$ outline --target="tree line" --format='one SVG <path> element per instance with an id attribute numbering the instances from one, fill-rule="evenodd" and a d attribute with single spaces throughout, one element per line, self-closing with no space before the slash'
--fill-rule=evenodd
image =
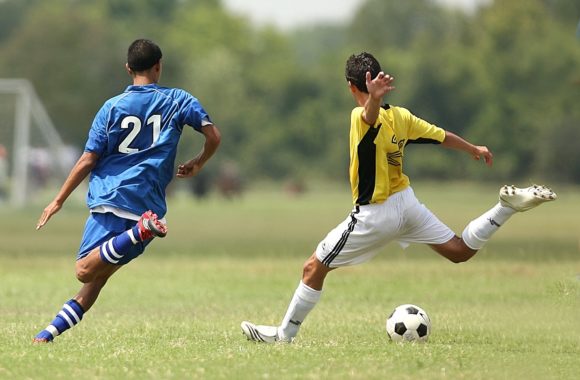
<path id="1" fill-rule="evenodd" d="M 95 2 L 64 0 L 5 0 L 0 3 L 0 77 L 30 78 L 66 143 L 82 147 L 95 113 L 106 99 L 122 91 L 130 82 L 124 68 L 127 45 L 136 38 L 146 37 L 157 41 L 164 51 L 162 85 L 184 88 L 198 97 L 224 134 L 217 161 L 235 162 L 246 177 L 275 179 L 321 177 L 331 179 L 347 178 L 349 117 L 353 104 L 344 79 L 344 63 L 350 54 L 369 51 L 382 62 L 384 71 L 394 76 L 397 89 L 385 99 L 389 103 L 404 106 L 420 117 L 491 148 L 496 158 L 493 171 L 455 153 L 427 146 L 406 148 L 406 173 L 434 179 L 556 180 L 564 182 L 580 182 L 580 58 L 580 42 L 575 35 L 580 13 L 580 3 L 574 0 L 498 0 L 471 13 L 448 9 L 431 0 L 366 0 L 346 25 L 314 25 L 284 32 L 272 27 L 255 27 L 245 18 L 229 13 L 219 0 L 106 0 Z M 178 160 L 186 159 L 200 139 L 195 134 L 187 133 L 181 145 Z"/>

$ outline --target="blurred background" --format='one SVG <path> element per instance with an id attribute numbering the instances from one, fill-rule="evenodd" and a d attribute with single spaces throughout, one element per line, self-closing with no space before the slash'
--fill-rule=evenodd
<path id="1" fill-rule="evenodd" d="M 266 180 L 298 194 L 319 181 L 347 182 L 349 115 L 354 104 L 345 84 L 344 63 L 350 54 L 369 51 L 381 61 L 384 71 L 396 77 L 396 90 L 385 99 L 388 103 L 404 106 L 420 117 L 492 149 L 496 158 L 492 171 L 456 153 L 430 146 L 406 147 L 406 172 L 413 179 L 524 182 L 547 180 L 562 183 L 580 184 L 580 2 L 576 0 L 343 0 L 339 1 L 147 0 L 0 0 L 0 199 L 22 205 L 47 188 L 54 193 L 82 151 L 93 117 L 105 100 L 123 91 L 131 81 L 124 68 L 127 47 L 135 38 L 151 38 L 164 50 L 162 85 L 183 88 L 197 97 L 223 132 L 222 148 L 199 177 L 175 184 L 201 197 L 217 190 L 229 197 Z M 177 164 L 194 156 L 202 145 L 201 135 L 186 130 L 181 141 Z"/>

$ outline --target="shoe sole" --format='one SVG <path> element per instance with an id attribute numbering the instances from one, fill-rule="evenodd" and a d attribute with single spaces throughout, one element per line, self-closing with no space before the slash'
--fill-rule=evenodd
<path id="1" fill-rule="evenodd" d="M 512 185 L 505 185 L 500 190 L 500 199 L 505 205 L 514 209 L 514 210 L 523 212 L 531 209 L 545 202 L 556 200 L 558 195 L 549 188 L 541 185 L 534 185 L 528 188 L 522 189 L 516 187 Z M 523 205 L 515 205 L 507 198 L 518 195 L 518 192 L 530 192 L 533 197 L 523 201 Z M 531 194 L 524 194 L 529 196 Z"/>
<path id="2" fill-rule="evenodd" d="M 167 230 L 164 231 L 159 229 L 155 223 L 150 219 L 147 219 L 147 228 L 157 237 L 162 238 L 166 236 L 167 234 Z"/>

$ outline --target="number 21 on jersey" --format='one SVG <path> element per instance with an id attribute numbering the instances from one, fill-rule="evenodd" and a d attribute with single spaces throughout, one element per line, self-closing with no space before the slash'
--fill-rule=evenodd
<path id="1" fill-rule="evenodd" d="M 142 128 L 142 122 L 137 116 L 127 116 L 121 121 L 121 129 L 129 129 L 129 133 L 119 145 L 118 149 L 120 153 L 125 153 L 125 154 L 137 152 L 140 149 L 129 147 L 131 144 L 141 132 Z M 147 118 L 146 125 L 151 125 L 152 141 L 152 145 L 156 142 L 159 136 L 161 127 L 161 114 L 155 114 Z M 143 133 L 149 133 L 146 129 Z"/>

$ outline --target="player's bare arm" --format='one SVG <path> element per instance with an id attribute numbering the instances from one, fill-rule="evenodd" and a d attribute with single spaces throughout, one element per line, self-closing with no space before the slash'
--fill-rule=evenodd
<path id="1" fill-rule="evenodd" d="M 364 105 L 364 111 L 362 117 L 368 125 L 374 125 L 378 117 L 383 97 L 395 88 L 392 84 L 395 78 L 381 71 L 377 75 L 373 80 L 370 72 L 366 72 L 366 84 L 369 95 Z"/>
<path id="2" fill-rule="evenodd" d="M 36 229 L 38 230 L 46 224 L 51 217 L 53 215 L 59 211 L 66 200 L 70 195 L 87 176 L 95 166 L 98 159 L 98 155 L 91 152 L 84 152 L 72 169 L 68 177 L 65 181 L 59 192 L 52 202 L 47 205 L 37 223 Z"/>
<path id="3" fill-rule="evenodd" d="M 472 156 L 475 160 L 479 160 L 483 158 L 486 164 L 491 167 L 493 162 L 493 155 L 489 149 L 485 146 L 480 146 L 474 145 L 455 134 L 451 132 L 446 130 L 445 133 L 446 134 L 445 139 L 442 144 L 442 146 L 449 148 L 460 150 L 466 152 Z"/>
<path id="4" fill-rule="evenodd" d="M 179 178 L 185 178 L 195 176 L 201 170 L 204 165 L 213 155 L 216 151 L 221 141 L 221 135 L 219 129 L 214 125 L 205 125 L 201 130 L 205 137 L 205 143 L 200 153 L 194 158 L 186 162 L 178 167 L 177 176 Z"/>

